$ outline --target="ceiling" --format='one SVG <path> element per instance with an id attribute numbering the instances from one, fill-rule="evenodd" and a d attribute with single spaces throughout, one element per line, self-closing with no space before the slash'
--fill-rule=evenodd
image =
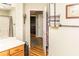
<path id="1" fill-rule="evenodd" d="M 0 10 L 10 10 L 12 8 L 12 4 L 4 3 L 0 3 Z"/>

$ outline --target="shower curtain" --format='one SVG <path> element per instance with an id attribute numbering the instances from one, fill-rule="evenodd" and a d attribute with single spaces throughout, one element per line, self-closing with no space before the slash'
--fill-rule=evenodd
<path id="1" fill-rule="evenodd" d="M 12 26 L 11 23 L 12 25 L 11 17 L 7 16 L 0 16 L 0 37 L 7 37 L 11 36 L 12 30 Z"/>

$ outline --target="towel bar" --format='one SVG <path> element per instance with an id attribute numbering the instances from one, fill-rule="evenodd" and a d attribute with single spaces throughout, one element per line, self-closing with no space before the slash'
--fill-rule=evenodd
<path id="1" fill-rule="evenodd" d="M 59 27 L 74 27 L 79 28 L 79 26 L 75 25 L 59 25 Z"/>

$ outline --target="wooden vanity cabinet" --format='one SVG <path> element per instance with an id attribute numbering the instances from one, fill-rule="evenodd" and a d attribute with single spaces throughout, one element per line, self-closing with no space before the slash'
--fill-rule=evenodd
<path id="1" fill-rule="evenodd" d="M 24 56 L 24 45 L 20 45 L 20 46 L 15 47 L 6 51 L 0 52 L 0 56 Z"/>
<path id="2" fill-rule="evenodd" d="M 9 56 L 9 51 L 8 50 L 6 51 L 0 52 L 0 56 Z"/>
<path id="3" fill-rule="evenodd" d="M 24 45 L 23 45 L 10 49 L 10 55 L 13 56 L 24 56 Z"/>

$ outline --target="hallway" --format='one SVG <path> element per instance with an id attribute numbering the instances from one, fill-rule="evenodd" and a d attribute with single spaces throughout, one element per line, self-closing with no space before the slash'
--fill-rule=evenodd
<path id="1" fill-rule="evenodd" d="M 32 35 L 31 44 L 29 55 L 32 56 L 45 56 L 43 49 L 43 47 L 42 38 L 33 36 Z"/>

